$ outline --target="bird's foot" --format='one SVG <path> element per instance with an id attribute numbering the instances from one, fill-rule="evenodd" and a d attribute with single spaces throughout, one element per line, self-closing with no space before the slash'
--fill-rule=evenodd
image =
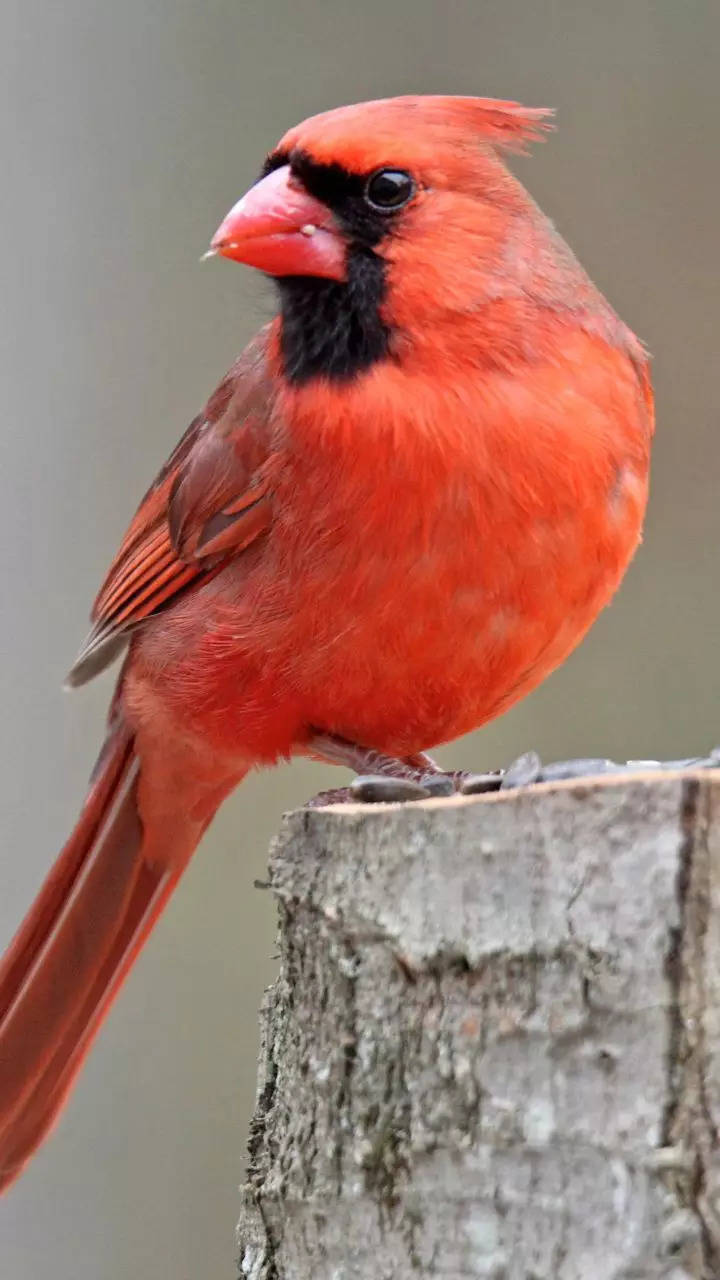
<path id="1" fill-rule="evenodd" d="M 345 803 L 398 803 L 430 798 L 451 796 L 461 791 L 464 780 L 471 776 L 465 772 L 445 773 L 439 770 L 420 773 L 415 770 L 409 771 L 406 777 L 392 776 L 385 774 L 365 774 L 357 776 L 348 787 L 321 792 L 307 803 L 305 807 L 312 808 Z M 493 779 L 494 785 L 487 789 L 497 789 L 501 775 L 484 775 Z"/>
<path id="2" fill-rule="evenodd" d="M 304 752 L 312 758 L 354 769 L 358 775 L 350 786 L 322 792 L 310 800 L 304 807 L 313 808 L 346 803 L 395 802 L 427 798 L 431 795 L 451 795 L 457 788 L 457 781 L 465 774 L 445 774 L 429 755 L 421 753 L 401 758 L 396 758 L 374 750 L 362 747 L 336 736 L 316 733 L 308 741 Z"/>
<path id="3" fill-rule="evenodd" d="M 342 804 L 346 804 L 355 802 L 357 798 L 353 795 L 351 787 L 346 787 L 330 789 L 321 792 L 304 803 L 303 808 L 311 809 Z"/>
<path id="4" fill-rule="evenodd" d="M 700 769 L 720 769 L 720 746 L 705 755 L 665 761 L 651 760 L 629 760 L 623 763 L 604 758 L 582 758 L 552 762 L 544 765 L 536 752 L 530 751 L 521 755 L 505 769 L 480 773 L 459 772 L 445 773 L 436 768 L 424 773 L 416 768 L 408 769 L 406 777 L 392 776 L 386 773 L 361 774 L 347 787 L 323 792 L 309 801 L 306 808 L 346 803 L 389 803 L 408 802 L 457 794 L 468 795 L 510 790 L 539 783 L 586 779 L 592 777 L 649 772 L 658 773 Z"/>

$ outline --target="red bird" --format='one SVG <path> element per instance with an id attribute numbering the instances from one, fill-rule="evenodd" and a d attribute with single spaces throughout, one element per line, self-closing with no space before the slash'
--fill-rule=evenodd
<path id="1" fill-rule="evenodd" d="M 652 401 L 644 350 L 592 284 L 562 240 L 500 159 L 502 148 L 518 148 L 542 131 L 546 113 L 499 101 L 448 97 L 410 97 L 343 107 L 290 129 L 267 159 L 260 179 L 231 211 L 212 241 L 213 250 L 276 277 L 279 314 L 250 344 L 192 423 L 141 504 L 94 604 L 92 631 L 69 679 L 82 684 L 129 646 L 110 712 L 108 732 L 80 819 L 0 966 L 0 1187 L 11 1183 L 52 1125 L 105 1014 L 218 806 L 251 768 L 297 754 L 402 776 L 433 768 L 425 750 L 479 727 L 527 693 L 569 654 L 613 595 L 638 543 L 646 501 Z"/>

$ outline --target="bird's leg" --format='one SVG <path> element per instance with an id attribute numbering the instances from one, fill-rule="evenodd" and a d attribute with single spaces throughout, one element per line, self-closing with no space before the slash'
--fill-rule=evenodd
<path id="1" fill-rule="evenodd" d="M 306 754 L 321 761 L 347 767 L 357 774 L 369 774 L 393 778 L 418 780 L 428 774 L 442 773 L 440 768 L 425 752 L 401 758 L 392 757 L 378 751 L 360 746 L 338 736 L 318 733 L 313 735 L 306 745 Z"/>
<path id="2" fill-rule="evenodd" d="M 365 748 L 334 735 L 317 733 L 306 744 L 304 754 L 321 761 L 350 768 L 358 775 L 349 787 L 322 792 L 308 803 L 308 807 L 351 802 L 394 802 L 420 799 L 440 795 L 450 795 L 457 791 L 466 775 L 462 773 L 445 773 L 431 757 L 422 752 L 399 758 L 392 757 L 372 749 Z"/>

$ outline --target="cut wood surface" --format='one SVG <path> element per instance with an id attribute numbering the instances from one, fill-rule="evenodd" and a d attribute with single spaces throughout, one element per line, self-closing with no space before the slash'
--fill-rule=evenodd
<path id="1" fill-rule="evenodd" d="M 380 806 L 347 806 L 290 813 L 271 852 L 270 878 L 280 908 L 280 974 L 265 1000 L 259 1082 L 238 1236 L 243 1280 L 463 1280 L 715 1280 L 720 1269 L 720 778 L 707 773 L 638 776 L 540 786 L 498 795 Z"/>

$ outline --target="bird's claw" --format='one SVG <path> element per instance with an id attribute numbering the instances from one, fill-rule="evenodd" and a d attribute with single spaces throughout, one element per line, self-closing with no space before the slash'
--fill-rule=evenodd
<path id="1" fill-rule="evenodd" d="M 356 798 L 353 794 L 350 787 L 344 787 L 327 790 L 319 793 L 304 803 L 304 808 L 310 809 L 355 802 Z"/>
<path id="2" fill-rule="evenodd" d="M 379 774 L 358 775 L 348 787 L 323 792 L 308 801 L 305 807 L 311 808 L 346 803 L 399 803 L 431 798 L 451 796 L 461 789 L 461 784 L 469 775 L 462 773 L 450 773 L 434 772 L 423 775 L 420 779 L 396 777 Z"/>

